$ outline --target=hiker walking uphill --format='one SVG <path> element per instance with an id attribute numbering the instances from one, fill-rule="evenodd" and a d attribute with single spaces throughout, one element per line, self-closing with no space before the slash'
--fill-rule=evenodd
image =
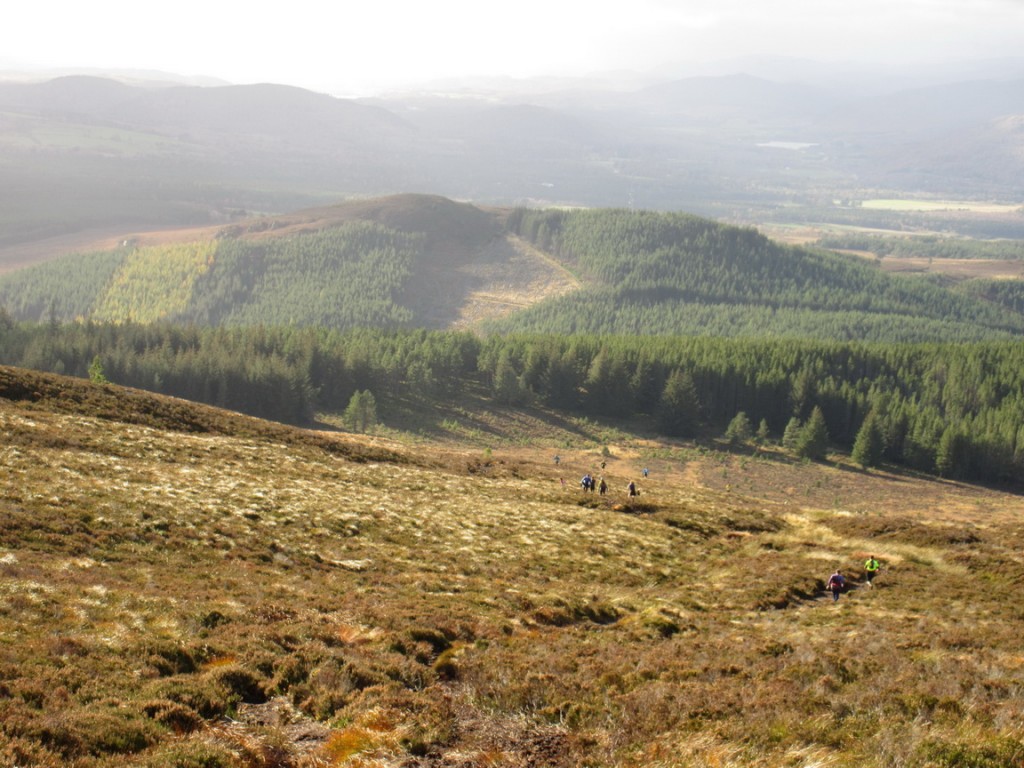
<path id="1" fill-rule="evenodd" d="M 836 572 L 831 575 L 827 584 L 827 589 L 831 591 L 834 602 L 838 601 L 840 593 L 845 589 L 846 579 L 838 569 Z"/>
<path id="2" fill-rule="evenodd" d="M 864 566 L 865 569 L 867 586 L 869 587 L 873 587 L 873 580 L 880 568 L 879 561 L 872 555 L 870 555 Z"/>

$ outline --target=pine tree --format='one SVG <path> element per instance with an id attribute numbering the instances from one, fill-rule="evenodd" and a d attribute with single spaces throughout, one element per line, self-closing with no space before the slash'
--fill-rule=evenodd
<path id="1" fill-rule="evenodd" d="M 755 437 L 756 442 L 760 445 L 763 445 L 767 443 L 770 437 L 770 430 L 766 419 L 762 418 L 760 421 Z"/>
<path id="2" fill-rule="evenodd" d="M 677 369 L 668 378 L 661 396 L 657 412 L 657 421 L 659 429 L 666 435 L 679 437 L 692 436 L 697 428 L 699 415 L 699 404 L 695 385 L 690 375 Z"/>
<path id="3" fill-rule="evenodd" d="M 960 475 L 963 469 L 966 438 L 955 426 L 949 426 L 943 432 L 939 440 L 935 456 L 935 469 L 940 476 L 947 477 L 956 477 Z"/>
<path id="4" fill-rule="evenodd" d="M 735 446 L 748 442 L 752 436 L 752 426 L 749 418 L 744 411 L 740 411 L 736 415 L 730 422 L 725 432 L 725 437 L 729 444 Z"/>
<path id="5" fill-rule="evenodd" d="M 819 406 L 815 406 L 807 422 L 801 430 L 796 445 L 797 455 L 814 460 L 820 460 L 825 458 L 828 441 L 828 432 L 823 412 Z"/>
<path id="6" fill-rule="evenodd" d="M 877 414 L 872 410 L 865 419 L 857 433 L 851 455 L 852 460 L 864 468 L 875 466 L 881 462 L 884 452 L 884 438 Z"/>
<path id="7" fill-rule="evenodd" d="M 378 423 L 375 397 L 369 390 L 357 391 L 352 396 L 348 405 L 344 412 L 343 417 L 344 422 L 349 429 L 358 432 L 365 432 L 373 428 Z"/>
<path id="8" fill-rule="evenodd" d="M 507 352 L 503 352 L 497 364 L 493 377 L 492 389 L 496 403 L 507 405 L 521 405 L 528 401 L 529 391 L 523 381 L 522 377 L 517 374 L 510 360 Z"/>
<path id="9" fill-rule="evenodd" d="M 802 424 L 799 418 L 793 416 L 788 421 L 783 434 L 782 441 L 783 447 L 788 450 L 796 450 L 797 445 L 802 428 Z"/>
<path id="10" fill-rule="evenodd" d="M 102 361 L 98 353 L 93 359 L 88 369 L 89 380 L 95 384 L 107 384 L 109 382 L 105 374 Z"/>

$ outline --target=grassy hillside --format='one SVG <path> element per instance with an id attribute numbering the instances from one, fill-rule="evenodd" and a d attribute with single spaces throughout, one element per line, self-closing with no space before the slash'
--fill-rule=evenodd
<path id="1" fill-rule="evenodd" d="M 858 473 L 841 463 L 795 464 L 775 454 L 726 454 L 707 446 L 657 443 L 583 423 L 541 421 L 541 414 L 504 411 L 476 414 L 489 428 L 466 443 L 396 442 L 293 430 L 114 387 L 0 368 L 0 423 L 6 438 L 0 458 L 0 764 L 45 766 L 685 766 L 1018 766 L 1024 754 L 1020 717 L 1019 589 L 1024 577 L 1018 495 L 878 471 Z M 823 594 L 824 579 L 838 566 L 852 575 L 852 589 L 835 604 Z M 603 472 L 612 485 L 610 496 L 583 496 L 574 482 L 585 471 Z M 876 588 L 865 587 L 859 566 L 872 553 L 884 563 Z M 630 504 L 622 492 L 628 479 L 640 480 L 641 497 Z"/>
<path id="2" fill-rule="evenodd" d="M 1024 333 L 1024 318 L 1013 303 L 987 300 L 986 292 L 957 292 L 935 278 L 888 274 L 862 259 L 778 244 L 755 232 L 688 215 L 618 210 L 577 211 L 485 209 L 435 196 L 402 195 L 249 220 L 196 233 L 197 240 L 130 238 L 115 250 L 72 257 L 0 276 L 0 304 L 17 320 L 169 321 L 210 325 L 296 325 L 344 329 L 357 326 L 446 328 L 471 325 L 493 331 L 653 335 L 763 336 L 874 341 L 971 341 L 1012 338 Z"/>

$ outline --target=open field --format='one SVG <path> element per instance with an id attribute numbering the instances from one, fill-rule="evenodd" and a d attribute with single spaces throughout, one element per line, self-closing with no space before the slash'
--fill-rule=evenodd
<path id="1" fill-rule="evenodd" d="M 846 253 L 877 261 L 879 268 L 885 272 L 900 273 L 914 273 L 944 275 L 957 280 L 977 278 L 990 279 L 1024 279 L 1024 266 L 1020 259 L 944 258 L 889 256 L 879 259 L 872 253 L 864 251 L 837 249 L 837 252 Z M 825 236 L 838 233 L 865 234 L 875 236 L 894 236 L 893 231 L 871 227 L 805 224 L 801 225 L 770 224 L 759 227 L 764 234 L 774 240 L 791 245 L 802 246 L 812 245 Z M 911 240 L 916 236 L 938 236 L 938 232 L 926 230 L 910 235 L 901 232 L 900 236 Z"/>
<path id="2" fill-rule="evenodd" d="M 1024 279 L 1024 264 L 1020 260 L 904 258 L 888 257 L 880 261 L 880 265 L 883 271 L 895 273 L 941 274 L 958 280 L 975 278 L 994 279 Z"/>
<path id="3" fill-rule="evenodd" d="M 30 242 L 4 246 L 0 244 L 0 274 L 31 266 L 72 254 L 115 250 L 126 243 L 139 247 L 185 243 L 209 239 L 214 236 L 219 227 L 187 227 L 135 232 L 111 228 L 91 230 L 46 238 Z"/>
<path id="4" fill-rule="evenodd" d="M 796 462 L 774 450 L 731 454 L 695 444 L 668 444 L 535 414 L 515 423 L 524 430 L 545 422 L 532 445 L 520 435 L 426 442 L 304 432 L 112 387 L 0 370 L 0 744 L 0 764 L 51 766 L 1019 766 L 1023 757 L 1019 588 L 1024 581 L 1018 494 L 827 463 Z M 835 604 L 824 595 L 823 582 L 837 566 L 852 575 L 852 589 Z M 574 482 L 586 470 L 606 473 L 610 496 L 583 495 Z M 869 553 L 885 567 L 873 590 L 862 584 L 860 565 Z M 642 495 L 631 504 L 622 491 L 628 479 L 639 479 Z"/>
<path id="5" fill-rule="evenodd" d="M 914 199 L 880 199 L 863 200 L 859 205 L 864 208 L 875 210 L 885 210 L 901 212 L 965 212 L 979 214 L 1019 214 L 1024 208 L 1020 203 L 1015 203 L 942 200 Z"/>

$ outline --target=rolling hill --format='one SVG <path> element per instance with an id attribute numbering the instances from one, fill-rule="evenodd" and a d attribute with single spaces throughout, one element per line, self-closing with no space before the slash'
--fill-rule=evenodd
<path id="1" fill-rule="evenodd" d="M 278 214 L 349 198 L 420 191 L 492 205 L 533 204 L 683 210 L 735 221 L 841 221 L 857 213 L 832 202 L 874 196 L 881 189 L 889 196 L 939 195 L 977 199 L 1019 200 L 1022 174 L 1019 131 L 1008 129 L 1021 114 L 1019 76 L 978 72 L 936 75 L 928 87 L 896 87 L 902 78 L 836 72 L 804 63 L 785 76 L 754 62 L 721 76 L 684 78 L 606 90 L 580 83 L 528 92 L 469 87 L 356 101 L 274 84 L 207 87 L 117 81 L 73 75 L 44 82 L 0 83 L 0 266 L 9 258 L 2 249 L 82 232 L 220 224 L 253 212 Z M 955 217 L 943 225 L 959 232 Z"/>
<path id="2" fill-rule="evenodd" d="M 1015 766 L 1024 756 L 1019 720 L 1019 586 L 1024 578 L 1018 495 L 888 472 L 854 472 L 842 463 L 801 464 L 772 449 L 751 455 L 618 433 L 610 439 L 587 424 L 498 409 L 474 442 L 425 443 L 295 430 L 118 387 L 0 367 L 0 635 L 0 755 L 5 763 L 42 768 L 131 765 L 224 768 L 343 766 L 630 766 L 826 764 L 840 766 Z M 575 489 L 575 477 L 600 467 L 613 488 L 607 497 Z M 835 604 L 822 587 L 837 567 L 849 575 L 851 587 Z M 860 568 L 870 554 L 884 565 L 874 587 L 865 586 Z M 643 466 L 651 471 L 632 503 L 622 490 Z"/>
<path id="3" fill-rule="evenodd" d="M 67 76 L 41 83 L 0 83 L 0 103 L 7 111 L 41 115 L 84 125 L 108 126 L 158 134 L 194 143 L 232 143 L 237 153 L 256 148 L 257 143 L 292 147 L 307 151 L 345 151 L 353 146 L 398 140 L 410 134 L 412 128 L 392 113 L 382 109 L 289 86 L 267 84 L 206 88 L 190 86 L 168 86 L 138 87 L 99 77 Z"/>
<path id="4" fill-rule="evenodd" d="M 195 233 L 195 240 L 161 243 L 155 235 L 128 238 L 114 250 L 74 256 L 0 276 L 0 303 L 15 320 L 163 321 L 209 325 L 258 325 L 421 328 L 484 327 L 492 331 L 665 335 L 759 336 L 876 341 L 965 341 L 1012 338 L 1024 332 L 1024 317 L 1008 308 L 953 289 L 933 279 L 888 275 L 859 258 L 779 245 L 752 230 L 725 225 L 690 215 L 619 210 L 565 211 L 483 208 L 434 196 L 404 195 L 353 202 L 276 217 L 262 217 Z"/>

